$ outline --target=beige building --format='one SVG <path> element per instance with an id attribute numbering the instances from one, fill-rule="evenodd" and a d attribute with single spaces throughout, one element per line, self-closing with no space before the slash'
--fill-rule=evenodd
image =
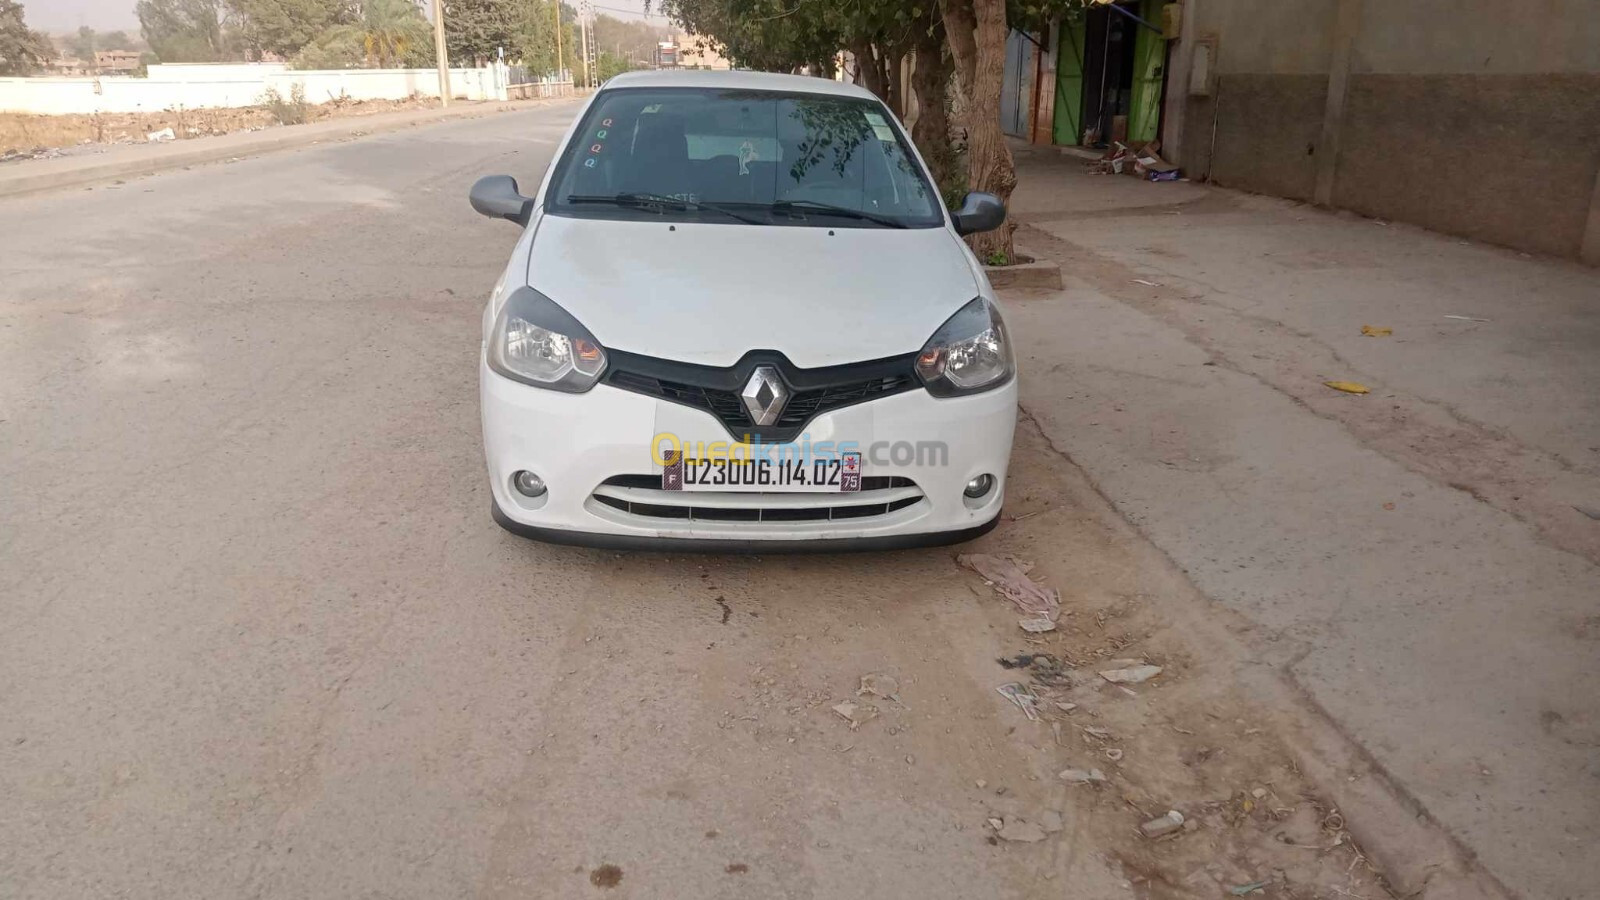
<path id="1" fill-rule="evenodd" d="M 125 74 L 130 73 L 138 69 L 140 64 L 140 53 L 136 51 L 97 51 L 95 55 L 94 66 L 101 74 Z"/>
<path id="2" fill-rule="evenodd" d="M 678 48 L 678 65 L 682 68 L 692 68 L 722 70 L 732 69 L 731 63 L 717 52 L 710 41 L 704 37 L 679 34 L 674 40 Z"/>

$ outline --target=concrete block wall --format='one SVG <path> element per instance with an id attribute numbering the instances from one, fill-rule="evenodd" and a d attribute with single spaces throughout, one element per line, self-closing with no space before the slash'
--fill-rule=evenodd
<path id="1" fill-rule="evenodd" d="M 0 112 L 54 115 L 154 111 L 176 108 L 235 108 L 260 104 L 268 87 L 287 98 L 296 84 L 303 86 L 308 102 L 324 103 L 342 96 L 357 100 L 402 99 L 414 95 L 437 97 L 441 93 L 436 69 L 292 70 L 281 64 L 182 64 L 150 66 L 148 78 L 118 77 L 92 78 L 0 78 Z M 450 69 L 451 97 L 468 100 L 507 99 L 505 71 L 499 67 Z"/>
<path id="2" fill-rule="evenodd" d="M 1168 120 L 1180 123 L 1168 146 L 1191 176 L 1209 177 L 1220 184 L 1343 208 L 1516 248 L 1600 262 L 1600 6 L 1592 0 L 1410 0 L 1183 0 L 1183 27 L 1169 82 Z M 1209 44 L 1213 73 L 1203 93 L 1189 84 L 1194 46 Z"/>

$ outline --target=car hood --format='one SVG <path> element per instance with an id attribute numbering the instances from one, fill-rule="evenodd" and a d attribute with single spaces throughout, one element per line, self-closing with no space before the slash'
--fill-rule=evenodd
<path id="1" fill-rule="evenodd" d="M 978 284 L 959 240 L 944 228 L 908 229 L 798 227 L 616 221 L 544 215 L 537 224 L 529 255 L 528 284 L 554 300 L 584 324 L 605 347 L 649 356 L 716 366 L 730 366 L 752 349 L 777 350 L 804 369 L 917 352 L 945 320 L 978 293 Z"/>

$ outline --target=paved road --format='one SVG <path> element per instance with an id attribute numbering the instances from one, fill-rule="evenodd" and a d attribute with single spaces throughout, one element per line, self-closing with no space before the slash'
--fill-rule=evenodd
<path id="1" fill-rule="evenodd" d="M 464 198 L 475 177 L 500 171 L 535 181 L 574 109 L 563 106 L 170 173 L 120 185 L 13 199 L 0 205 L 0 625 L 0 889 L 5 897 L 579 896 L 604 863 L 619 866 L 629 896 L 1018 896 L 1040 877 L 983 843 L 973 781 L 1038 778 L 997 720 L 990 627 L 945 551 L 840 559 L 683 559 L 545 547 L 508 536 L 490 522 L 477 419 L 476 370 L 482 302 L 516 234 L 471 212 Z M 858 740 L 827 707 L 852 694 L 861 672 L 890 667 L 911 685 L 924 714 Z"/>
<path id="2" fill-rule="evenodd" d="M 471 213 L 464 197 L 476 176 L 501 172 L 536 181 L 575 108 L 569 105 L 444 124 L 97 187 L 0 200 L 0 757 L 0 897 L 1061 897 L 1151 896 L 1179 883 L 1210 895 L 1269 876 L 1338 896 L 1380 896 L 1317 787 L 1278 735 L 1305 734 L 1306 710 L 1240 696 L 1249 651 L 1176 567 L 1123 521 L 1070 459 L 1047 407 L 1019 428 L 1005 523 L 975 547 L 1023 556 L 1064 593 L 1062 628 L 1044 640 L 1020 633 L 1006 607 L 941 549 L 862 557 L 764 559 L 613 554 L 532 544 L 505 534 L 488 519 L 475 386 L 481 305 L 517 234 Z M 995 660 L 1043 648 L 1079 664 L 1040 723 L 1029 723 L 993 689 L 1023 676 Z M 854 731 L 829 710 L 874 670 L 899 678 L 902 702 L 879 701 L 883 716 Z M 1155 685 L 1113 689 L 1090 663 L 1139 655 L 1166 666 Z M 1143 842 L 1136 825 L 1170 807 L 1188 810 L 1196 827 L 1176 840 Z M 1032 355 L 1066 323 L 1037 302 L 1016 308 Z M 1061 821 L 1063 830 L 1035 844 L 995 840 L 988 821 Z M 1064 786 L 1056 772 L 1093 764 L 1111 775 L 1104 789 Z M 1403 838 L 1369 850 L 1433 865 Z M 1330 779 L 1342 790 L 1365 772 L 1359 762 Z"/>

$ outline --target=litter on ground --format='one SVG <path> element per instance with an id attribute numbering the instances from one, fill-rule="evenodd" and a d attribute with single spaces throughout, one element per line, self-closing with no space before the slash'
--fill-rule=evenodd
<path id="1" fill-rule="evenodd" d="M 1392 328 L 1367 325 L 1363 325 L 1361 329 L 1361 334 L 1365 336 L 1376 337 L 1389 336 L 1393 334 Z"/>
<path id="2" fill-rule="evenodd" d="M 1174 833 L 1183 827 L 1185 819 L 1182 813 L 1176 810 L 1169 810 L 1165 815 L 1145 822 L 1140 827 L 1140 831 L 1146 838 L 1157 838 Z"/>
<path id="3" fill-rule="evenodd" d="M 1040 716 L 1038 711 L 1039 701 L 1037 696 L 1025 685 L 1016 682 L 1012 682 L 999 686 L 996 690 L 1024 712 L 1030 721 L 1039 721 Z"/>
<path id="4" fill-rule="evenodd" d="M 1031 579 L 1027 574 L 1033 566 L 1010 557 L 1001 557 L 989 554 L 962 554 L 957 557 L 958 563 L 980 574 L 1003 596 L 1010 600 L 1023 613 L 1031 618 L 1044 618 L 1054 621 L 1059 617 L 1059 592 L 1052 588 L 1048 588 Z"/>
<path id="5" fill-rule="evenodd" d="M 833 706 L 832 710 L 848 722 L 852 731 L 862 724 L 876 717 L 878 713 L 876 707 L 851 701 L 845 701 Z"/>
<path id="6" fill-rule="evenodd" d="M 1107 681 L 1114 684 L 1137 684 L 1142 683 L 1160 674 L 1163 670 L 1161 666 L 1150 665 L 1142 663 L 1131 667 L 1102 670 L 1099 674 Z"/>
<path id="7" fill-rule="evenodd" d="M 1335 390 L 1353 394 L 1366 394 L 1370 393 L 1369 388 L 1359 383 L 1344 381 L 1326 381 L 1324 385 Z"/>

